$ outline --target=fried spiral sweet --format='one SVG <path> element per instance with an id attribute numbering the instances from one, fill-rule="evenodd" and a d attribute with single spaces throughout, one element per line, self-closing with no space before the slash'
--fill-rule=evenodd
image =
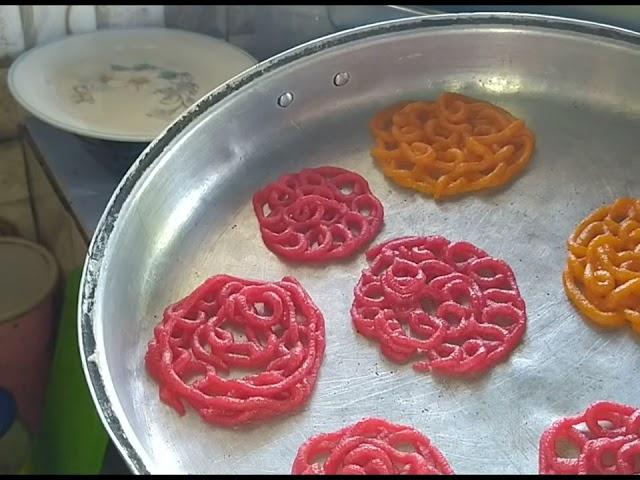
<path id="1" fill-rule="evenodd" d="M 355 290 L 351 314 L 356 330 L 365 337 L 379 342 L 383 354 L 392 361 L 402 363 L 414 360 L 413 368 L 417 371 L 432 371 L 447 375 L 471 374 L 486 371 L 505 359 L 522 339 L 526 326 L 526 309 L 511 268 L 503 261 L 491 257 L 468 242 L 452 243 L 440 236 L 399 238 L 371 248 L 366 254 L 371 266 L 364 270 Z"/>
<path id="2" fill-rule="evenodd" d="M 539 473 L 559 475 L 564 474 L 623 474 L 627 475 L 640 473 L 640 409 L 608 401 L 599 401 L 588 407 L 584 413 L 572 417 L 560 419 L 551 425 L 541 436 L 539 454 Z M 570 446 L 574 453 L 568 452 Z"/>
<path id="3" fill-rule="evenodd" d="M 257 192 L 253 199 L 253 205 L 265 245 L 272 251 L 283 258 L 303 262 L 321 262 L 346 258 L 354 254 L 376 236 L 382 228 L 384 213 L 382 204 L 372 193 L 366 180 L 356 173 L 337 167 L 320 167 L 286 175 Z"/>
<path id="4" fill-rule="evenodd" d="M 183 416 L 185 412 L 185 402 L 195 409 L 206 422 L 222 426 L 235 426 L 269 418 L 290 412 L 306 403 L 314 388 L 325 349 L 324 317 L 300 284 L 292 277 L 285 277 L 279 282 L 263 282 L 246 280 L 226 275 L 219 275 L 210 278 L 187 297 L 166 308 L 161 323 L 155 327 L 153 340 L 149 343 L 145 361 L 148 372 L 159 383 L 161 400 Z M 232 369 L 254 369 L 260 371 L 238 378 L 231 378 Z M 239 338 L 232 328 L 242 332 L 245 339 Z"/>
<path id="5" fill-rule="evenodd" d="M 418 431 L 410 427 L 394 424 L 382 419 L 369 418 L 335 432 L 322 434 L 312 437 L 299 448 L 292 469 L 294 475 L 307 474 L 316 475 L 357 474 L 450 474 L 454 473 L 444 456 L 432 443 L 429 439 Z M 410 451 L 401 446 L 411 446 Z M 318 458 L 326 456 L 320 463 Z"/>
<path id="6" fill-rule="evenodd" d="M 598 209 L 581 222 L 568 240 L 568 260 L 563 279 L 566 294 L 582 314 L 597 324 L 607 327 L 620 327 L 629 322 L 635 332 L 640 333 L 640 200 L 631 198 L 620 198 L 612 204 Z"/>
<path id="7" fill-rule="evenodd" d="M 370 122 L 370 129 L 375 139 L 375 146 L 370 152 L 386 175 L 400 185 L 431 195 L 436 199 L 504 185 L 521 172 L 530 160 L 535 147 L 535 137 L 522 120 L 515 118 L 507 111 L 489 103 L 454 93 L 442 93 L 435 102 L 419 101 L 395 105 L 376 114 Z"/>

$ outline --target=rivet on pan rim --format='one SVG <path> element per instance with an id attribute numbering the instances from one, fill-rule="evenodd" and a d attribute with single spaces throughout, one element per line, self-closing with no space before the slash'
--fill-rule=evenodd
<path id="1" fill-rule="evenodd" d="M 285 92 L 278 97 L 277 103 L 280 107 L 285 108 L 289 106 L 293 101 L 294 100 L 294 96 L 292 92 Z"/>
<path id="2" fill-rule="evenodd" d="M 333 81 L 334 85 L 338 87 L 346 85 L 349 82 L 350 78 L 350 74 L 347 72 L 339 72 L 334 76 Z"/>

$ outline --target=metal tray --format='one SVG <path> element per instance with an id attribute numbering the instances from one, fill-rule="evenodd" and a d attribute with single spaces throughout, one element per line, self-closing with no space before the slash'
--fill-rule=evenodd
<path id="1" fill-rule="evenodd" d="M 93 395 L 106 427 L 134 473 L 288 473 L 298 446 L 313 434 L 335 430 L 369 415 L 416 426 L 433 439 L 457 473 L 537 473 L 538 440 L 544 428 L 559 416 L 574 414 L 600 398 L 638 404 L 640 345 L 629 329 L 605 332 L 584 321 L 564 296 L 561 280 L 568 236 L 580 220 L 597 207 L 620 196 L 640 196 L 640 35 L 607 26 L 547 17 L 501 14 L 468 14 L 427 17 L 381 23 L 327 37 L 288 51 L 247 71 L 204 98 L 157 138 L 134 164 L 112 198 L 93 239 L 85 266 L 79 315 L 82 354 Z M 386 224 L 377 241 L 404 235 L 441 234 L 453 240 L 468 240 L 511 263 L 528 308 L 528 330 L 522 343 L 506 362 L 477 380 L 441 380 L 386 361 L 375 345 L 354 332 L 349 314 L 353 288 L 366 262 L 364 256 L 326 267 L 295 266 L 278 260 L 262 243 L 249 201 L 255 189 L 285 172 L 331 163 L 362 173 L 384 204 Z M 148 342 L 165 306 L 189 292 L 207 277 L 220 272 L 253 278 L 278 280 L 285 275 L 297 276 L 326 315 L 327 350 L 315 393 L 305 409 L 288 417 L 236 431 L 206 425 L 192 410 L 182 419 L 159 400 L 157 386 L 145 373 L 143 358 Z M 433 98 L 444 89 L 458 91 L 497 103 L 526 120 L 537 136 L 537 151 L 527 170 L 505 189 L 439 203 L 386 181 L 369 156 L 368 119 L 380 107 L 404 99 Z M 334 85 L 335 74 L 347 71 L 351 80 L 341 86 Z M 294 100 L 284 108 L 277 100 L 288 91 Z"/>

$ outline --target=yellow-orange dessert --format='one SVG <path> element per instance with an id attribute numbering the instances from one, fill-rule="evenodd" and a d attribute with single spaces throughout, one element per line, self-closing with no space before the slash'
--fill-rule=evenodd
<path id="1" fill-rule="evenodd" d="M 503 185 L 523 170 L 532 156 L 535 145 L 535 137 L 522 120 L 517 119 L 503 109 L 492 104 L 454 93 L 442 93 L 435 102 L 419 101 L 395 105 L 376 114 L 369 124 L 375 140 L 375 145 L 371 153 L 382 169 L 385 175 L 401 185 L 431 195 L 436 199 Z"/>
<path id="2" fill-rule="evenodd" d="M 620 327 L 629 322 L 635 332 L 640 333 L 640 199 L 620 198 L 612 204 L 598 209 L 580 223 L 568 241 L 569 258 L 563 278 L 566 294 L 584 316 L 600 325 L 608 327 Z"/>

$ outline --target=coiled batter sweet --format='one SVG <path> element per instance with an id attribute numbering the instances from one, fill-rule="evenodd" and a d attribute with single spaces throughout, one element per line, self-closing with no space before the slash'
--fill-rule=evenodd
<path id="1" fill-rule="evenodd" d="M 580 223 L 568 241 L 568 264 L 563 276 L 563 281 L 567 295 L 582 314 L 599 325 L 607 327 L 619 327 L 629 323 L 635 332 L 640 333 L 640 199 L 622 198 L 595 211 Z"/>
<path id="2" fill-rule="evenodd" d="M 371 152 L 386 176 L 403 186 L 431 195 L 437 199 L 504 185 L 521 172 L 530 160 L 535 146 L 535 137 L 522 120 L 515 118 L 508 112 L 492 104 L 454 93 L 442 93 L 435 102 L 419 101 L 395 105 L 376 114 L 369 124 L 375 140 L 375 145 Z"/>
<path id="3" fill-rule="evenodd" d="M 526 326 L 526 310 L 525 303 L 519 292 L 513 272 L 504 261 L 491 257 L 485 252 L 467 242 L 452 243 L 442 236 L 426 237 L 407 237 L 391 240 L 369 249 L 366 256 L 371 265 L 363 273 L 355 289 L 351 314 L 355 327 L 360 334 L 379 343 L 382 353 L 391 360 L 400 363 L 414 361 L 413 368 L 417 371 L 430 371 L 445 375 L 465 375 L 485 372 L 507 358 L 522 339 Z"/>
<path id="4" fill-rule="evenodd" d="M 161 323 L 156 326 L 145 359 L 147 370 L 160 386 L 160 399 L 173 408 L 182 416 L 185 412 L 185 402 L 195 409 L 206 422 L 228 427 L 254 422 L 292 412 L 307 402 L 314 388 L 325 349 L 324 318 L 302 286 L 293 277 L 286 277 L 278 282 L 263 282 L 247 280 L 226 275 L 218 275 L 208 279 L 190 295 L 166 309 Z M 228 374 L 237 369 L 256 369 L 260 372 L 232 379 Z"/>
<path id="5" fill-rule="evenodd" d="M 335 432 L 320 434 L 311 438 L 300 447 L 293 465 L 292 474 L 330 475 L 343 474 L 347 475 L 398 474 L 416 474 L 429 475 L 454 473 L 443 455 L 426 436 L 411 427 L 395 424 L 379 418 L 369 418 Z"/>
<path id="6" fill-rule="evenodd" d="M 271 250 L 282 258 L 300 262 L 325 262 L 351 257 L 378 234 L 383 225 L 384 211 L 382 204 L 372 193 L 366 180 L 356 173 L 338 167 L 324 166 L 285 175 L 254 194 L 253 205 L 264 243 Z"/>
<path id="7" fill-rule="evenodd" d="M 543 434 L 540 441 L 539 460 L 539 473 L 556 475 L 599 474 L 621 474 L 628 475 L 640 473 L 640 409 L 630 406 L 608 401 L 600 401 L 591 405 L 583 412 L 574 416 L 557 420 Z M 567 453 L 568 447 L 572 447 L 573 453 Z"/>

